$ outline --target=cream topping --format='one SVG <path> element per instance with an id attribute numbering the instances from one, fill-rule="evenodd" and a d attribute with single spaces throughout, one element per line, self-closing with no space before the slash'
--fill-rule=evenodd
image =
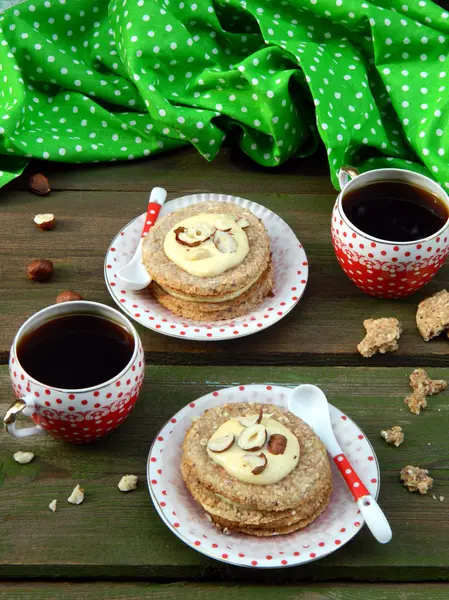
<path id="1" fill-rule="evenodd" d="M 183 300 L 201 303 L 214 303 L 218 304 L 232 300 L 240 296 L 249 289 L 257 282 L 259 278 L 256 278 L 250 282 L 247 286 L 245 286 L 239 290 L 218 297 L 208 296 L 192 296 L 186 295 L 165 287 L 159 283 L 159 286 L 163 288 L 166 292 L 172 296 Z"/>
<path id="2" fill-rule="evenodd" d="M 279 422 L 272 418 L 264 416 L 261 423 L 267 430 L 267 440 L 260 450 L 252 452 L 240 448 L 237 441 L 240 434 L 245 428 L 237 419 L 232 418 L 219 427 L 211 437 L 209 441 L 231 434 L 235 434 L 235 442 L 229 449 L 223 452 L 213 452 L 207 446 L 207 453 L 213 461 L 223 467 L 228 474 L 245 483 L 250 483 L 260 485 L 267 485 L 276 483 L 284 478 L 295 468 L 299 461 L 300 449 L 298 440 L 292 432 Z M 268 449 L 269 437 L 273 434 L 280 434 L 286 437 L 287 441 L 284 453 L 275 455 L 270 453 Z M 263 453 L 268 461 L 265 469 L 258 475 L 252 474 L 252 466 L 246 462 L 245 457 L 249 454 L 258 455 Z"/>
<path id="3" fill-rule="evenodd" d="M 178 222 L 167 234 L 164 240 L 164 251 L 167 257 L 181 269 L 192 275 L 200 277 L 215 277 L 242 263 L 249 251 L 248 239 L 244 229 L 237 225 L 234 216 L 230 214 L 201 213 Z M 181 227 L 186 229 L 185 236 L 193 242 L 206 238 L 209 232 L 211 236 L 196 247 L 181 244 L 177 241 L 175 231 Z M 223 249 L 232 251 L 221 251 L 213 241 L 213 236 L 217 226 L 220 230 L 229 229 L 224 237 L 233 244 L 229 247 L 219 244 Z"/>

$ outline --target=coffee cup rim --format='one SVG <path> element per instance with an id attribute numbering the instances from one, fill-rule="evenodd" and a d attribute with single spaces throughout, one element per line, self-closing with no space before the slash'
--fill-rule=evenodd
<path id="1" fill-rule="evenodd" d="M 59 392 L 67 394 L 72 393 L 87 393 L 104 388 L 118 380 L 130 367 L 137 357 L 139 346 L 139 336 L 136 329 L 127 317 L 116 309 L 107 305 L 97 302 L 82 300 L 53 304 L 38 311 L 26 319 L 26 321 L 21 325 L 14 338 L 11 350 L 18 364 L 26 374 L 30 382 L 43 387 Z M 90 307 L 105 310 L 118 316 L 125 324 L 134 341 L 134 347 L 132 355 L 130 359 L 122 370 L 116 375 L 110 379 L 97 385 L 83 388 L 61 388 L 46 384 L 34 378 L 28 373 L 20 362 L 17 351 L 17 345 L 19 341 L 24 334 L 26 329 L 34 319 L 45 314 L 54 312 L 55 314 L 41 322 L 40 325 L 60 316 L 82 314 L 90 314 L 87 312 L 81 312 L 76 310 L 76 306 Z M 92 312 L 93 316 L 103 316 L 99 313 Z M 71 308 L 75 310 L 68 310 Z"/>
<path id="2" fill-rule="evenodd" d="M 449 196 L 440 184 L 425 175 L 407 169 L 388 168 L 372 169 L 364 172 L 350 180 L 344 188 L 339 194 L 337 200 L 338 211 L 348 227 L 352 229 L 359 235 L 371 241 L 381 244 L 402 247 L 411 245 L 422 244 L 442 235 L 449 226 Z M 354 225 L 347 216 L 343 208 L 342 201 L 344 193 L 350 185 L 360 177 L 379 171 L 399 174 L 409 173 L 424 180 L 427 184 L 425 188 L 432 192 L 431 188 L 435 186 L 439 188 L 440 193 L 448 211 L 448 216 L 443 226 L 433 234 L 429 236 L 415 240 L 405 241 L 395 241 L 382 239 L 368 234 Z"/>

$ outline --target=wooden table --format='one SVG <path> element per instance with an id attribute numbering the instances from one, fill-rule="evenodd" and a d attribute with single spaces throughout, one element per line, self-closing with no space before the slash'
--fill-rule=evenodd
<path id="1" fill-rule="evenodd" d="M 137 326 L 144 344 L 147 366 L 143 392 L 130 418 L 112 435 L 91 446 L 71 446 L 38 437 L 21 442 L 2 434 L 0 452 L 0 598 L 144 598 L 203 599 L 227 597 L 231 600 L 295 598 L 333 599 L 447 598 L 449 573 L 449 441 L 449 413 L 448 392 L 429 399 L 429 408 L 419 416 L 412 415 L 402 401 L 408 392 L 408 375 L 415 366 L 430 367 L 431 376 L 449 379 L 448 342 L 443 338 L 426 344 L 415 330 L 414 317 L 418 300 L 449 285 L 449 269 L 445 266 L 426 289 L 403 301 L 381 301 L 364 296 L 344 275 L 334 258 L 329 231 L 330 214 L 335 196 L 323 158 L 295 161 L 274 170 L 260 168 L 238 152 L 224 149 L 211 165 L 190 149 L 144 161 L 122 164 L 67 167 L 33 164 L 29 172 L 44 171 L 51 179 L 52 193 L 43 199 L 28 192 L 26 174 L 1 191 L 0 291 L 0 399 L 2 415 L 12 399 L 7 366 L 9 346 L 18 327 L 29 315 L 52 303 L 62 289 L 76 289 L 88 299 L 113 305 L 103 281 L 103 259 L 110 240 L 125 223 L 143 211 L 151 186 L 166 186 L 170 198 L 201 191 L 232 193 L 257 201 L 282 216 L 295 231 L 306 249 L 310 264 L 310 279 L 304 298 L 288 316 L 273 327 L 250 337 L 218 343 L 199 343 L 166 337 Z M 377 544 L 365 527 L 351 543 L 326 558 L 299 568 L 259 571 L 234 567 L 209 559 L 186 546 L 168 531 L 154 510 L 145 483 L 145 464 L 151 441 L 164 422 L 181 407 L 209 390 L 238 384 L 271 383 L 292 386 L 308 381 L 321 385 L 331 402 L 351 416 L 368 435 L 380 460 L 382 484 L 379 500 L 391 523 L 395 537 L 387 547 Z M 363 334 L 364 317 L 396 316 L 405 328 L 398 352 L 364 360 L 355 349 Z M 399 482 L 399 470 L 408 463 L 428 468 L 435 480 L 433 493 L 445 501 L 408 493 Z M 26 280 L 26 266 L 33 258 L 50 258 L 56 265 L 52 282 L 40 284 Z M 378 434 L 382 427 L 402 425 L 407 441 L 398 449 L 387 445 Z M 51 232 L 41 232 L 31 222 L 36 212 L 54 212 L 58 226 Z M 120 494 L 116 483 L 125 472 L 139 475 L 141 485 L 132 494 Z M 78 482 L 86 491 L 85 503 L 77 507 L 63 501 Z M 19 449 L 33 449 L 37 458 L 25 467 L 14 462 L 11 455 Z M 55 515 L 47 509 L 50 499 L 61 498 Z"/>

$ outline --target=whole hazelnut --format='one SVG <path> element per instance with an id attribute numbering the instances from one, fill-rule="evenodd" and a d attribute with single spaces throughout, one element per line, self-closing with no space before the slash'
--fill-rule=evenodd
<path id="1" fill-rule="evenodd" d="M 63 290 L 56 298 L 56 303 L 60 303 L 67 302 L 82 300 L 84 299 L 82 295 L 77 292 L 70 290 Z"/>
<path id="2" fill-rule="evenodd" d="M 29 279 L 35 281 L 40 281 L 40 282 L 49 280 L 52 276 L 54 267 L 52 261 L 45 259 L 37 259 L 28 264 L 27 273 Z"/>
<path id="3" fill-rule="evenodd" d="M 30 177 L 28 184 L 30 191 L 38 195 L 47 195 L 50 191 L 50 185 L 48 179 L 42 174 L 35 174 Z"/>

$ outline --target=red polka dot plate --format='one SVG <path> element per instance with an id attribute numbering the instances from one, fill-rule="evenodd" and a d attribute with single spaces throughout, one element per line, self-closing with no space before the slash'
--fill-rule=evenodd
<path id="1" fill-rule="evenodd" d="M 177 413 L 161 430 L 152 444 L 147 463 L 147 477 L 150 494 L 157 511 L 168 528 L 184 542 L 196 550 L 214 559 L 239 566 L 262 568 L 276 568 L 304 564 L 323 557 L 335 551 L 351 540 L 360 530 L 364 523 L 356 504 L 335 464 L 331 461 L 334 488 L 328 508 L 316 521 L 301 531 L 287 535 L 268 538 L 257 538 L 240 534 L 225 535 L 217 531 L 185 487 L 180 470 L 181 448 L 184 437 L 194 418 L 200 416 L 206 409 L 225 403 L 243 401 L 275 404 L 286 408 L 290 390 L 286 387 L 266 385 L 244 385 L 216 391 L 193 401 Z M 360 428 L 348 417 L 335 407 L 330 405 L 331 420 L 336 437 L 349 461 L 353 464 L 363 482 L 374 497 L 378 496 L 380 481 L 379 467 L 373 448 Z"/>
<path id="2" fill-rule="evenodd" d="M 124 312 L 145 327 L 173 337 L 203 341 L 212 341 L 230 339 L 249 335 L 265 329 L 282 319 L 297 304 L 304 292 L 308 278 L 308 264 L 305 252 L 293 231 L 280 217 L 266 208 L 254 202 L 233 196 L 218 194 L 195 194 L 170 201 L 163 206 L 160 217 L 195 203 L 207 201 L 232 202 L 249 210 L 263 221 L 270 237 L 273 256 L 274 276 L 274 297 L 265 299 L 261 305 L 246 315 L 232 320 L 216 322 L 198 322 L 175 315 L 160 305 L 153 297 L 148 289 L 136 292 L 121 290 L 116 275 L 117 271 L 128 262 L 134 253 L 139 241 L 145 215 L 141 215 L 124 227 L 114 239 L 105 256 L 105 280 L 111 296 Z"/>

